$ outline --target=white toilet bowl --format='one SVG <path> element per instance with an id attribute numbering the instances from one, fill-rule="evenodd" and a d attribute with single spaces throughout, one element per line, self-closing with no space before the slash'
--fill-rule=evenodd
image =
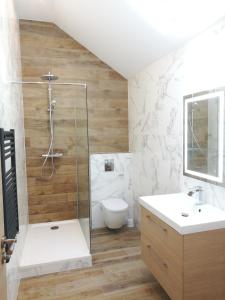
<path id="1" fill-rule="evenodd" d="M 104 200 L 103 199 L 102 204 L 104 221 L 107 227 L 111 229 L 118 229 L 120 228 L 127 223 L 128 204 L 122 199 L 112 198 Z"/>

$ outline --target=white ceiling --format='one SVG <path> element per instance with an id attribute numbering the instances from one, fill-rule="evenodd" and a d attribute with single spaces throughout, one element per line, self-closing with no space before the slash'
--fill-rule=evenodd
<path id="1" fill-rule="evenodd" d="M 19 18 L 32 20 L 47 21 L 53 22 L 76 40 L 86 47 L 102 60 L 125 77 L 128 78 L 149 64 L 176 48 L 180 46 L 189 39 L 200 32 L 220 18 L 225 14 L 225 0 L 15 0 Z"/>

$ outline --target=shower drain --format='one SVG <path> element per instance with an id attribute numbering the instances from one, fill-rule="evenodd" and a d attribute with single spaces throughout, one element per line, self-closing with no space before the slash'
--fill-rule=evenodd
<path id="1" fill-rule="evenodd" d="M 59 228 L 59 226 L 53 226 L 52 225 L 51 230 L 58 230 Z"/>

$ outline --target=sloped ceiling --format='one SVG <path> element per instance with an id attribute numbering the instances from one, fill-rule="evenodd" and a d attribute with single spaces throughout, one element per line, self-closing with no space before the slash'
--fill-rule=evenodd
<path id="1" fill-rule="evenodd" d="M 135 9 L 137 2 L 147 5 L 153 19 L 159 23 L 160 19 L 165 20 L 169 13 L 174 13 L 175 5 L 178 0 L 70 0 L 15 0 L 16 8 L 18 12 L 19 18 L 24 19 L 55 22 L 54 23 L 106 63 L 125 77 L 129 78 L 149 64 L 178 47 L 221 17 L 225 14 L 225 10 L 218 9 L 219 4 L 225 6 L 224 0 L 208 0 L 209 4 L 208 9 L 212 12 L 217 3 L 217 9 L 211 17 L 206 15 L 206 6 L 207 0 L 194 0 L 179 0 L 179 3 L 190 5 L 187 7 L 183 6 L 177 9 L 177 13 L 183 12 L 176 27 L 179 28 L 179 24 L 185 16 L 184 8 L 189 11 L 196 11 L 196 3 L 202 4 L 201 11 L 202 15 L 188 16 L 188 11 L 186 21 L 190 26 L 193 22 L 195 16 L 199 21 L 192 31 L 177 35 L 172 32 L 163 32 L 156 27 L 154 23 L 147 19 L 145 14 L 141 10 Z M 165 7 L 160 4 L 165 3 Z M 167 5 L 171 2 L 171 6 Z M 193 4 L 193 8 L 189 6 Z"/>

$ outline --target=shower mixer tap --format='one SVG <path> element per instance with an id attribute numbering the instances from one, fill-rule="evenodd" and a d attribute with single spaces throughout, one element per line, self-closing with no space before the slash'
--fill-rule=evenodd
<path id="1" fill-rule="evenodd" d="M 56 104 L 56 100 L 52 100 L 49 105 L 48 108 L 48 113 L 51 109 L 51 111 L 54 111 Z"/>

